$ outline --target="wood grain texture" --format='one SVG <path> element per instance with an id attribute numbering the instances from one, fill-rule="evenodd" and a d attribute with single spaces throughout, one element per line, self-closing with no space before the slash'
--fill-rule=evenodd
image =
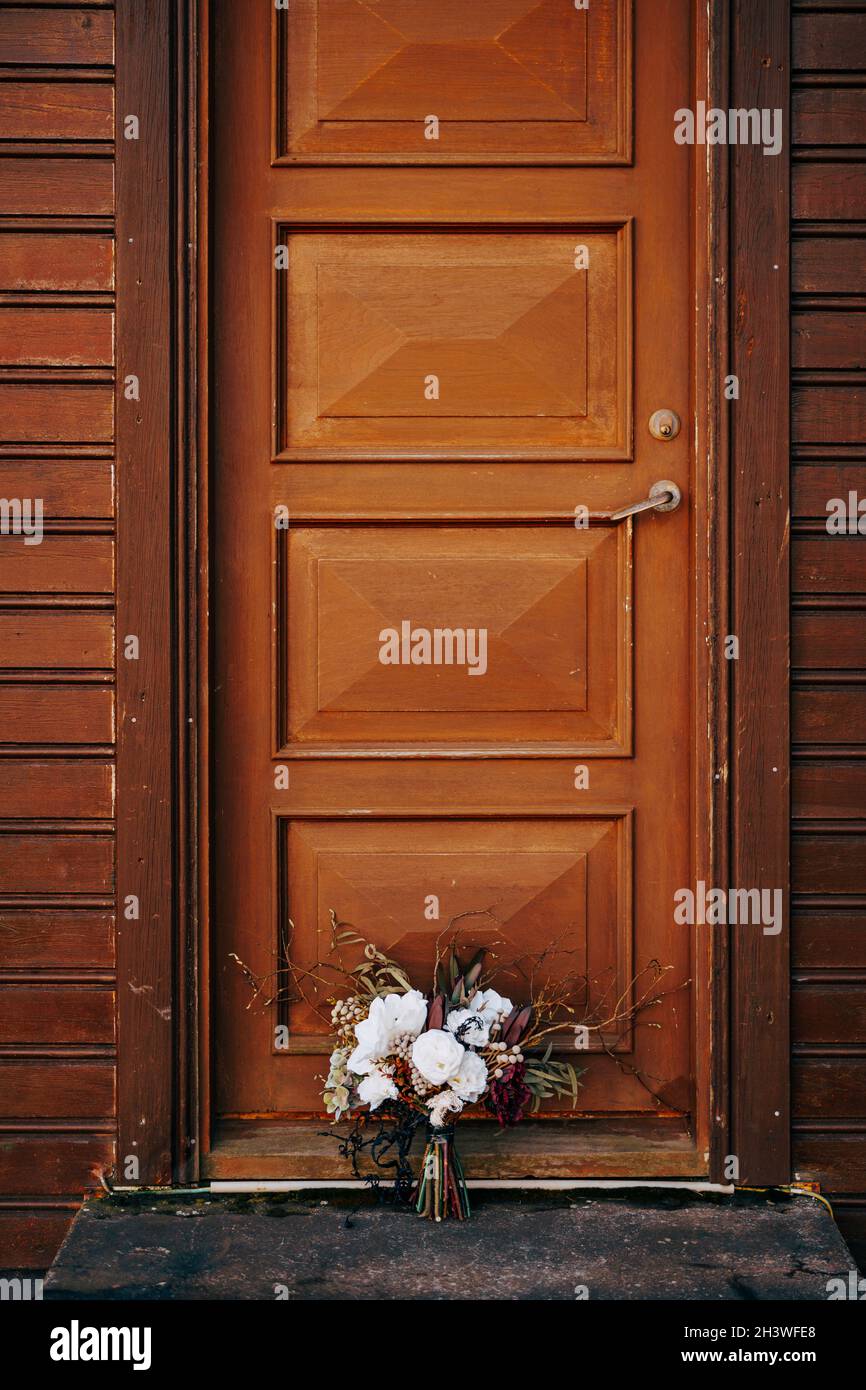
<path id="1" fill-rule="evenodd" d="M 109 11 L 89 8 L 22 7 L 8 6 L 0 10 L 0 63 L 60 66 L 109 65 L 113 60 L 113 17 Z"/>
<path id="2" fill-rule="evenodd" d="M 814 234 L 794 239 L 792 247 L 792 289 L 796 294 L 866 294 L 866 241 L 855 233 L 845 234 L 845 226 L 842 222 L 834 231 L 843 234 L 825 235 Z"/>
<path id="3" fill-rule="evenodd" d="M 37 760 L 0 758 L 0 817 L 31 819 L 110 819 L 114 813 L 114 779 L 112 764 L 105 760 Z"/>
<path id="4" fill-rule="evenodd" d="M 113 1059 L 76 1061 L 61 1057 L 43 1060 L 0 1059 L 0 1116 L 5 1122 L 11 1119 L 48 1120 L 110 1119 L 115 1112 L 115 1072 Z"/>
<path id="5" fill-rule="evenodd" d="M 866 36 L 861 14 L 836 13 L 796 14 L 793 19 L 792 59 L 794 68 L 801 71 L 866 71 Z"/>
<path id="6" fill-rule="evenodd" d="M 25 609 L 18 611 L 0 610 L 0 669 L 59 670 L 112 670 L 114 658 L 114 635 L 113 620 L 110 613 Z"/>
<path id="7" fill-rule="evenodd" d="M 6 215 L 75 216 L 111 216 L 114 206 L 114 169 L 110 159 L 85 159 L 68 156 L 39 157 L 31 156 L 0 157 L 0 203 Z"/>
<path id="8" fill-rule="evenodd" d="M 118 109 L 137 112 L 150 140 L 117 141 L 117 285 L 118 379 L 134 372 L 144 384 L 143 402 L 128 402 L 117 388 L 117 449 L 123 465 L 119 475 L 117 609 L 119 631 L 139 637 L 140 659 L 120 662 L 118 670 L 118 749 L 117 890 L 121 902 L 129 893 L 139 897 L 141 916 L 135 923 L 118 918 L 119 1156 L 137 1155 L 142 1184 L 169 1182 L 172 1175 L 173 999 L 172 935 L 174 918 L 172 821 L 165 811 L 172 801 L 171 471 L 173 322 L 170 297 L 172 149 L 170 117 L 172 45 L 176 32 L 169 0 L 156 0 L 144 7 L 124 0 L 117 9 Z"/>
<path id="9" fill-rule="evenodd" d="M 7 1132 L 0 1144 L 0 1265 L 46 1266 L 65 1230 L 76 1200 L 113 1159 L 114 1071 L 114 915 L 114 769 L 110 756 L 114 735 L 114 541 L 105 524 L 113 519 L 114 197 L 114 15 L 111 3 L 0 5 L 0 295 L 0 452 L 0 497 L 42 499 L 46 530 L 40 545 L 26 546 L 15 535 L 0 536 L 0 898 L 0 963 L 6 974 L 0 1005 L 4 1054 L 0 1061 L 0 1112 Z M 7 1133 L 17 1121 L 24 1130 L 42 1126 L 41 1135 Z M 58 1130 L 94 1126 L 94 1134 L 62 1135 Z M 87 1059 L 69 1055 L 69 1048 L 104 1053 Z M 15 1057 L 20 1049 L 56 1055 Z"/>
<path id="10" fill-rule="evenodd" d="M 0 291 L 111 291 L 114 283 L 114 244 L 112 238 L 100 232 L 33 232 L 0 229 Z"/>
<path id="11" fill-rule="evenodd" d="M 0 950 L 5 967 L 10 969 L 35 970 L 80 969 L 110 971 L 114 965 L 114 918 L 111 912 L 80 908 L 43 907 L 0 907 Z M 107 896 L 110 885 L 107 881 L 103 888 Z"/>
<path id="12" fill-rule="evenodd" d="M 30 81 L 0 81 L 0 139 L 23 140 L 112 140 L 114 131 L 113 86 L 110 82 L 96 83 L 71 83 Z"/>
<path id="13" fill-rule="evenodd" d="M 788 408 L 789 376 L 789 183 L 786 157 L 766 158 L 758 146 L 739 148 L 733 163 L 733 202 L 740 211 L 732 226 L 732 304 L 736 305 L 732 369 L 741 379 L 741 396 L 733 423 L 733 521 L 732 630 L 740 639 L 740 657 L 733 673 L 731 883 L 738 886 L 770 886 L 782 890 L 788 921 L 789 845 L 789 744 L 787 691 L 789 675 Z M 732 979 L 733 1152 L 739 1156 L 741 1181 L 758 1185 L 787 1182 L 790 1172 L 789 1127 L 789 932 L 775 936 L 739 931 L 733 944 Z M 790 100 L 790 37 L 787 7 L 755 5 L 748 0 L 734 0 L 732 105 L 780 108 L 786 130 Z"/>
<path id="14" fill-rule="evenodd" d="M 11 1045 L 82 1044 L 109 1044 L 114 1042 L 114 997 L 111 989 L 90 986 L 68 987 L 57 985 L 32 986 L 22 985 L 0 985 L 0 1042 Z"/>
<path id="15" fill-rule="evenodd" d="M 17 457 L 13 460 L 0 458 L 0 495 L 8 498 L 18 496 L 42 499 L 45 517 L 55 521 L 73 519 L 110 520 L 113 514 L 114 494 L 114 465 L 110 459 L 87 459 L 42 457 L 35 459 Z"/>

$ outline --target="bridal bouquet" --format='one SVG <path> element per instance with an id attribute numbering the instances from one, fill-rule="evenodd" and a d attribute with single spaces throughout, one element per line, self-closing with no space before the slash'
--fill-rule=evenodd
<path id="1" fill-rule="evenodd" d="M 456 924 L 470 918 L 495 920 L 492 911 L 465 913 L 451 921 L 437 941 L 429 995 L 414 987 L 405 968 L 331 911 L 331 945 L 327 957 L 303 968 L 292 961 L 292 923 L 282 939 L 278 969 L 262 977 L 231 953 L 253 992 L 248 1006 L 305 1003 L 336 1038 L 323 1088 L 324 1107 L 335 1123 L 345 1118 L 350 1124 L 333 1132 L 356 1177 L 378 1184 L 382 1172 L 393 1173 L 395 1199 L 412 1198 L 419 1213 L 437 1220 L 470 1215 L 463 1169 L 454 1145 L 455 1122 L 465 1112 L 492 1115 L 501 1126 L 513 1126 L 547 1100 L 566 1101 L 576 1110 L 582 1071 L 560 1057 L 564 1046 L 585 1050 L 591 1044 L 621 1065 L 616 1046 L 643 1014 L 659 1005 L 666 995 L 657 986 L 672 968 L 652 960 L 625 986 L 613 971 L 591 979 L 572 971 L 570 950 L 555 941 L 514 961 L 500 958 L 492 930 L 485 929 L 485 946 L 462 964 L 463 945 Z M 427 1142 L 419 1178 L 415 1180 L 409 1154 L 417 1128 L 426 1126 Z M 358 1159 L 363 1153 L 374 1161 L 376 1174 L 362 1174 Z M 627 1069 L 654 1095 L 651 1080 L 631 1065 Z M 528 1002 L 514 1002 L 494 986 L 512 989 Z"/>
<path id="2" fill-rule="evenodd" d="M 428 1124 L 428 1141 L 416 1194 L 417 1211 L 434 1219 L 469 1216 L 469 1206 L 463 1170 L 453 1144 L 454 1122 L 465 1108 L 481 1104 L 502 1126 L 519 1123 L 529 1105 L 551 1095 L 568 1095 L 576 1105 L 580 1073 L 570 1064 L 551 1059 L 552 1044 L 536 1054 L 530 1050 L 546 1029 L 536 1020 L 532 1004 L 518 1005 L 483 983 L 484 950 L 479 950 L 464 969 L 453 946 L 447 962 L 437 964 L 439 990 L 429 999 L 411 985 L 399 966 L 367 943 L 364 962 L 355 972 L 360 990 L 334 1002 L 331 1019 L 337 1040 L 323 1094 L 326 1109 L 336 1119 L 362 1111 L 392 1110 L 403 1117 L 403 1127 L 411 1132 L 423 1118 Z"/>

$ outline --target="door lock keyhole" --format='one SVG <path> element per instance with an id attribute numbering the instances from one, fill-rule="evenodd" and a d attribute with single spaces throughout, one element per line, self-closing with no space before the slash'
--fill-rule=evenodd
<path id="1" fill-rule="evenodd" d="M 674 411 L 667 409 L 661 409 L 654 412 L 649 421 L 649 430 L 654 438 L 664 441 L 669 441 L 677 436 L 681 428 L 681 419 Z"/>

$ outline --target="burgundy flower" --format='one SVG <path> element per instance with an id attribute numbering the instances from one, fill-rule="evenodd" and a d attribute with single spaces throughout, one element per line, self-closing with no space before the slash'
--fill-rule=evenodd
<path id="1" fill-rule="evenodd" d="M 489 1112 L 495 1116 L 501 1126 L 512 1126 L 520 1121 L 527 1106 L 532 1099 L 532 1093 L 525 1083 L 525 1063 L 517 1063 L 507 1067 L 500 1078 L 491 1079 L 485 1101 L 485 1105 Z"/>

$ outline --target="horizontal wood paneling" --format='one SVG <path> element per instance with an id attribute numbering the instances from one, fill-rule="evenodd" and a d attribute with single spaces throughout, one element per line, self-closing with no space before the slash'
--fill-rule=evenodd
<path id="1" fill-rule="evenodd" d="M 114 542 L 110 536 L 49 534 L 44 535 L 41 544 L 27 545 L 20 536 L 0 536 L 0 590 L 7 592 L 31 593 L 108 594 L 112 593 L 114 578 Z"/>
<path id="2" fill-rule="evenodd" d="M 114 1065 L 112 1059 L 76 1061 L 67 1057 L 45 1060 L 23 1060 L 0 1057 L 0 1118 L 67 1119 L 82 1117 L 93 1119 L 107 1119 L 115 1114 L 115 1086 Z"/>
<path id="3" fill-rule="evenodd" d="M 64 894 L 68 893 L 99 894 L 110 890 L 113 880 L 114 838 L 107 834 L 18 833 L 0 830 L 0 894 Z"/>
<path id="4" fill-rule="evenodd" d="M 0 0 L 0 464 L 0 499 L 41 499 L 46 530 L 40 544 L 24 546 L 22 536 L 0 536 L 0 973 L 0 1121 L 0 1266 L 44 1267 L 50 1263 L 81 1195 L 113 1161 L 115 1098 L 115 991 L 114 868 L 114 585 L 114 262 L 115 18 L 111 0 Z"/>
<path id="5" fill-rule="evenodd" d="M 795 977 L 792 999 L 792 1029 L 794 1041 L 799 1044 L 835 1044 L 848 1045 L 861 1044 L 866 1036 L 866 980 L 822 982 L 819 978 L 800 984 Z"/>
<path id="6" fill-rule="evenodd" d="M 794 14 L 792 30 L 792 61 L 795 69 L 807 71 L 866 70 L 866 47 L 864 43 L 863 20 L 861 14 L 833 13 Z"/>
<path id="7" fill-rule="evenodd" d="M 851 594 L 866 594 L 866 574 L 864 538 L 828 535 L 795 536 L 792 543 L 792 588 L 795 593 L 812 594 L 818 593 Z"/>
<path id="8" fill-rule="evenodd" d="M 0 758 L 0 818 L 52 819 L 108 819 L 114 814 L 114 781 L 112 764 L 106 760 L 49 759 L 41 761 L 18 758 Z"/>
<path id="9" fill-rule="evenodd" d="M 855 609 L 795 609 L 792 615 L 792 659 L 794 667 L 802 670 L 813 669 L 837 670 L 860 669 L 866 666 L 866 607 Z"/>
<path id="10" fill-rule="evenodd" d="M 114 1040 L 114 995 L 111 989 L 84 986 L 72 987 L 57 985 L 29 986 L 0 984 L 0 1043 L 17 1045 L 56 1044 L 111 1044 Z"/>
<path id="11" fill-rule="evenodd" d="M 827 504 L 833 499 L 841 498 L 847 504 L 849 491 L 857 492 L 862 487 L 864 476 L 864 464 L 812 464 L 802 463 L 794 466 L 792 478 L 792 499 L 793 515 L 795 519 L 817 518 L 826 524 L 828 516 Z"/>
<path id="12" fill-rule="evenodd" d="M 104 292 L 112 291 L 114 283 L 114 247 L 112 238 L 104 233 L 7 231 L 0 231 L 0 291 L 62 291 L 66 290 Z"/>
<path id="13" fill-rule="evenodd" d="M 67 381 L 39 383 L 26 382 L 0 382 L 0 441 L 14 443 L 94 444 L 111 442 L 113 437 L 114 393 L 111 384 L 80 384 Z"/>
<path id="14" fill-rule="evenodd" d="M 866 440 L 866 386 L 854 385 L 803 385 L 795 382 L 792 401 L 793 436 L 795 444 L 863 444 Z"/>
<path id="15" fill-rule="evenodd" d="M 836 87 L 813 87 L 793 91 L 792 109 L 794 141 L 801 147 L 836 145 L 866 145 L 866 93 L 863 88 Z"/>
<path id="16" fill-rule="evenodd" d="M 68 1230 L 74 1213 L 72 1209 L 60 1210 L 23 1207 L 19 1209 L 0 1209 L 0 1248 L 3 1265 L 8 1268 L 44 1271 L 51 1263 Z"/>
<path id="17" fill-rule="evenodd" d="M 836 311 L 803 311 L 794 315 L 792 321 L 792 347 L 793 367 L 800 369 L 862 369 L 866 363 L 866 312 Z"/>
<path id="18" fill-rule="evenodd" d="M 796 761 L 793 768 L 792 781 L 793 815 L 797 818 L 860 818 L 866 803 L 866 756 L 855 761 L 834 760 L 830 762 L 821 762 L 810 759 Z"/>
<path id="19" fill-rule="evenodd" d="M 798 906 L 792 914 L 792 961 L 795 969 L 849 969 L 866 971 L 866 909 L 848 909 L 840 907 L 813 909 Z"/>
<path id="20" fill-rule="evenodd" d="M 115 1152 L 114 1140 L 104 1135 L 54 1135 L 46 1136 L 0 1134 L 0 1191 L 26 1191 L 36 1196 L 59 1195 L 80 1195 L 100 1185 L 99 1175 L 113 1168 Z"/>
<path id="21" fill-rule="evenodd" d="M 70 156 L 27 156 L 0 156 L 0 205 L 7 215 L 72 216 L 107 216 L 113 212 L 113 164 L 108 158 L 87 159 Z"/>
<path id="22" fill-rule="evenodd" d="M 793 1147 L 795 1176 L 802 1181 L 814 1181 L 820 1184 L 822 1192 L 859 1193 L 866 1192 L 866 1133 L 795 1133 Z"/>
<path id="23" fill-rule="evenodd" d="M 795 688 L 792 694 L 792 736 L 794 744 L 841 744 L 857 741 L 866 720 L 866 684 L 817 686 L 808 688 Z"/>
<path id="24" fill-rule="evenodd" d="M 47 669 L 61 670 L 110 669 L 113 665 L 113 619 L 110 613 L 23 609 L 19 611 L 0 611 L 0 669 Z"/>
<path id="25" fill-rule="evenodd" d="M 67 82 L 29 80 L 0 82 L 0 139 L 25 140 L 112 140 L 114 131 L 113 88 L 109 82 Z"/>
<path id="26" fill-rule="evenodd" d="M 794 1059 L 792 1074 L 792 1112 L 795 1120 L 840 1120 L 856 1118 L 861 1114 L 866 1090 L 866 1057 L 803 1057 Z"/>
<path id="27" fill-rule="evenodd" d="M 22 7 L 14 6 L 0 10 L 0 63 L 60 66 L 108 65 L 114 62 L 113 15 L 106 10 L 89 8 Z"/>
<path id="28" fill-rule="evenodd" d="M 80 909 L 73 910 L 54 908 L 0 908 L 0 960 L 6 969 L 90 969 L 111 970 L 114 964 L 114 921 L 112 912 Z"/>
<path id="29" fill-rule="evenodd" d="M 822 834 L 816 833 L 794 833 L 792 843 L 792 888 L 796 893 L 866 895 L 866 836 L 850 833 Z"/>
<path id="30" fill-rule="evenodd" d="M 112 690 L 103 686 L 82 684 L 52 685 L 14 683 L 0 686 L 0 744 L 40 745 L 91 744 L 105 745 L 114 741 L 114 699 Z"/>
<path id="31" fill-rule="evenodd" d="M 830 236 L 814 235 L 795 239 L 792 248 L 792 287 L 795 293 L 807 294 L 866 294 L 866 240 L 861 236 Z"/>
<path id="32" fill-rule="evenodd" d="M 94 366 L 111 365 L 113 361 L 113 312 L 109 309 L 53 308 L 0 306 L 0 366 Z"/>
<path id="33" fill-rule="evenodd" d="M 860 221 L 866 219 L 866 181 L 863 177 L 862 164 L 851 162 L 817 162 L 795 163 L 792 170 L 792 198 L 794 219 L 798 221 Z"/>
<path id="34" fill-rule="evenodd" d="M 95 519 L 111 519 L 113 512 L 113 463 L 106 459 L 64 459 L 44 458 L 31 460 L 16 458 L 12 460 L 0 460 L 0 497 L 42 498 L 45 517 L 53 521 L 82 518 Z"/>
<path id="35" fill-rule="evenodd" d="M 837 1197 L 866 1206 L 866 943 L 866 835 L 866 685 L 829 679 L 847 672 L 860 677 L 866 666 L 866 537 L 831 537 L 813 524 L 827 521 L 827 502 L 854 493 L 863 498 L 866 427 L 866 312 L 866 239 L 859 224 L 866 215 L 866 180 L 862 155 L 866 137 L 866 9 L 849 1 L 797 2 L 792 18 L 794 89 L 792 95 L 793 248 L 793 506 L 792 659 L 796 672 L 827 672 L 828 679 L 795 683 L 792 699 L 792 734 L 795 753 L 792 780 L 794 905 L 792 910 L 794 1167 L 796 1178 L 816 1182 L 830 1199 L 845 1236 L 857 1235 Z"/>

